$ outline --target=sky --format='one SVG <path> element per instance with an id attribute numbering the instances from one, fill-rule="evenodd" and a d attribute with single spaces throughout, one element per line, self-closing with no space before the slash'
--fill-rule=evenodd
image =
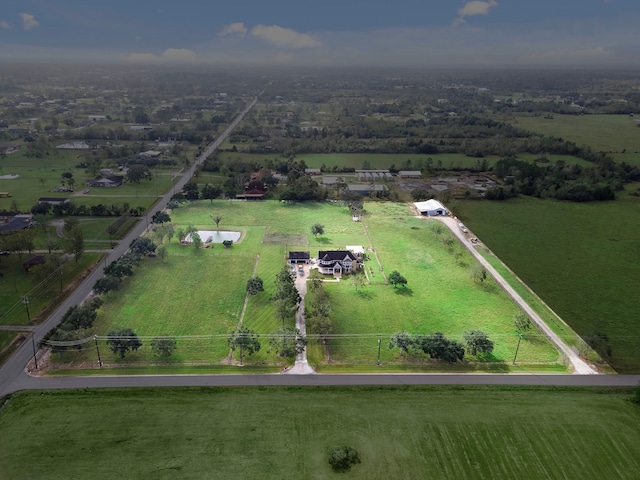
<path id="1" fill-rule="evenodd" d="M 117 63 L 141 65 L 202 64 L 354 66 L 410 66 L 417 67 L 446 66 L 640 66 L 640 0 L 430 0 L 235 0 L 224 2 L 181 0 L 108 0 L 3 0 L 0 12 L 0 62 Z"/>

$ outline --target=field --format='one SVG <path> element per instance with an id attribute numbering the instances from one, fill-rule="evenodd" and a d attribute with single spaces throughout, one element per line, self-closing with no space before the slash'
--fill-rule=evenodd
<path id="1" fill-rule="evenodd" d="M 580 480 L 606 478 L 635 479 L 640 468 L 640 409 L 629 401 L 629 391 L 553 389 L 430 387 L 335 387 L 331 388 L 159 389 L 30 392 L 13 395 L 0 414 L 0 475 L 4 478 L 80 478 L 111 479 L 115 474 L 122 478 L 324 479 L 341 477 L 357 479 L 388 478 L 422 479 L 497 478 Z M 362 462 L 345 475 L 332 472 L 328 463 L 328 451 L 341 444 L 357 448 Z"/>
<path id="2" fill-rule="evenodd" d="M 461 202 L 460 216 L 476 235 L 508 265 L 580 335 L 604 334 L 608 336 L 611 348 L 610 364 L 620 372 L 637 372 L 640 366 L 637 348 L 640 331 L 637 321 L 638 282 L 634 279 L 640 278 L 640 225 L 631 219 L 636 218 L 639 206 L 637 198 L 626 196 L 615 202 L 581 204 L 523 198 L 506 202 Z"/>
<path id="3" fill-rule="evenodd" d="M 637 165 L 640 160 L 640 138 L 638 124 L 636 119 L 627 115 L 566 115 L 554 114 L 552 119 L 548 119 L 543 116 L 518 116 L 512 123 L 517 127 L 551 136 L 558 137 L 574 142 L 578 145 L 589 145 L 594 151 L 635 153 L 635 163 L 632 157 L 626 160 Z"/>
<path id="4" fill-rule="evenodd" d="M 434 233 L 431 222 L 413 217 L 406 204 L 368 203 L 363 222 L 353 222 L 347 208 L 333 203 L 284 204 L 279 202 L 202 202 L 182 206 L 170 213 L 176 229 L 185 228 L 189 223 L 200 229 L 213 227 L 212 215 L 222 215 L 220 228 L 243 231 L 243 239 L 228 250 L 218 244 L 196 253 L 193 247 L 180 245 L 174 239 L 168 246 L 169 255 L 166 260 L 146 259 L 133 278 L 127 279 L 119 291 L 110 293 L 90 334 L 104 335 L 114 327 L 129 327 L 142 337 L 161 335 L 203 336 L 207 339 L 181 339 L 172 362 L 222 361 L 229 352 L 225 337 L 237 326 L 245 295 L 245 283 L 254 270 L 264 281 L 265 291 L 248 299 L 243 324 L 263 336 L 263 349 L 246 360 L 252 364 L 273 363 L 279 360 L 268 348 L 266 337 L 280 325 L 270 297 L 273 292 L 275 275 L 284 265 L 286 250 L 306 250 L 316 257 L 318 250 L 342 249 L 347 245 L 359 245 L 372 250 L 366 264 L 371 284 L 356 290 L 347 277 L 338 284 L 327 284 L 337 334 L 349 336 L 330 341 L 332 362 L 352 364 L 374 364 L 378 336 L 386 343 L 381 359 L 389 363 L 403 363 L 396 352 L 386 348 L 390 336 L 403 328 L 413 334 L 427 334 L 439 331 L 461 342 L 463 332 L 473 328 L 484 330 L 496 344 L 494 353 L 483 360 L 505 364 L 513 358 L 517 342 L 512 320 L 518 309 L 491 279 L 480 285 L 473 282 L 469 273 L 474 260 L 459 244 L 443 245 L 451 235 L 448 231 Z M 520 363 L 532 365 L 553 365 L 559 360 L 557 351 L 547 342 L 533 334 L 523 340 L 519 355 Z M 399 269 L 409 280 L 409 288 L 396 289 L 386 284 L 384 273 Z M 326 359 L 315 341 L 310 344 L 309 356 L 311 363 L 320 364 Z M 126 358 L 133 362 L 150 358 L 149 348 L 143 348 Z M 310 233 L 311 225 L 318 222 L 325 224 L 325 234 L 315 238 Z M 87 346 L 86 360 L 95 361 L 95 351 Z M 302 245 L 288 244 L 292 239 Z"/>

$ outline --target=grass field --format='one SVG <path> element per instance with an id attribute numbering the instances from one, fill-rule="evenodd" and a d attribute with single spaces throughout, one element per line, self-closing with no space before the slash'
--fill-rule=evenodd
<path id="1" fill-rule="evenodd" d="M 491 279 L 479 286 L 471 280 L 470 270 L 473 260 L 459 244 L 444 245 L 442 240 L 451 236 L 450 232 L 434 233 L 431 227 L 433 222 L 413 217 L 406 204 L 367 203 L 365 221 L 353 223 L 347 207 L 332 203 L 229 202 L 217 201 L 212 204 L 203 201 L 183 206 L 170 213 L 176 230 L 191 224 L 198 228 L 214 228 L 211 215 L 222 215 L 220 228 L 243 231 L 242 240 L 229 249 L 216 245 L 197 254 L 191 246 L 181 246 L 175 240 L 168 245 L 169 257 L 164 263 L 157 259 L 146 259 L 133 278 L 127 279 L 119 290 L 108 295 L 91 334 L 104 335 L 115 326 L 132 328 L 139 336 L 172 335 L 199 335 L 220 337 L 194 340 L 181 340 L 172 362 L 222 361 L 229 352 L 226 337 L 238 323 L 245 294 L 245 283 L 254 270 L 263 279 L 265 291 L 249 298 L 243 322 L 263 337 L 263 349 L 245 361 L 254 364 L 273 363 L 279 360 L 268 348 L 266 337 L 280 326 L 271 299 L 276 274 L 285 264 L 286 251 L 305 250 L 316 256 L 319 250 L 343 249 L 347 245 L 360 245 L 367 249 L 375 248 L 366 270 L 373 269 L 372 284 L 356 291 L 346 276 L 340 284 L 327 284 L 337 334 L 351 336 L 330 341 L 331 361 L 354 364 L 374 364 L 378 336 L 384 336 L 383 361 L 387 363 L 405 362 L 397 353 L 386 348 L 391 334 L 404 329 L 413 334 L 427 334 L 439 331 L 459 341 L 468 329 L 483 329 L 495 343 L 494 354 L 481 360 L 505 364 L 513 358 L 517 342 L 512 319 L 519 310 Z M 558 352 L 546 341 L 532 334 L 521 345 L 519 361 L 525 364 L 553 364 L 559 360 Z M 409 288 L 396 289 L 386 284 L 384 273 L 398 269 L 409 281 Z M 309 347 L 309 360 L 316 365 L 324 362 L 323 352 L 315 341 Z M 150 359 L 149 342 L 145 340 L 147 346 L 127 357 L 132 362 Z M 310 234 L 311 225 L 318 222 L 325 225 L 325 234 L 316 238 Z M 90 344 L 83 360 L 95 362 L 97 357 Z M 376 253 L 382 264 L 382 271 L 375 260 Z M 292 239 L 302 245 L 288 244 Z"/>
<path id="2" fill-rule="evenodd" d="M 566 115 L 554 114 L 552 119 L 548 119 L 543 116 L 518 116 L 511 122 L 517 127 L 551 136 L 558 137 L 574 142 L 579 145 L 589 145 L 596 151 L 637 153 L 636 158 L 640 157 L 640 134 L 636 119 L 627 115 Z"/>
<path id="3" fill-rule="evenodd" d="M 504 262 L 577 332 L 583 336 L 598 333 L 607 334 L 612 348 L 611 365 L 620 372 L 631 373 L 640 370 L 640 359 L 637 348 L 640 332 L 637 320 L 638 298 L 638 283 L 636 279 L 640 278 L 640 224 L 635 220 L 640 204 L 638 197 L 626 196 L 615 202 L 580 204 L 525 198 L 504 202 L 461 202 L 460 217 Z"/>
<path id="4" fill-rule="evenodd" d="M 124 478 L 324 479 L 328 478 L 377 479 L 471 478 L 486 479 L 636 479 L 640 466 L 640 409 L 629 401 L 629 391 L 514 388 L 412 387 L 266 388 L 147 389 L 32 392 L 13 395 L 0 414 L 0 477 L 9 479 L 26 478 L 50 479 L 87 478 L 99 479 Z M 328 463 L 328 450 L 339 445 L 347 445 L 357 449 L 362 462 L 345 475 L 332 472 Z"/>

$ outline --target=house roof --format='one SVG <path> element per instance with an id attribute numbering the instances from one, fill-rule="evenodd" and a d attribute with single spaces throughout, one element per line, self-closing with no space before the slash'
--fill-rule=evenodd
<path id="1" fill-rule="evenodd" d="M 299 251 L 293 252 L 295 251 L 291 251 L 290 253 L 289 251 L 289 259 L 302 260 L 309 260 L 310 258 L 310 252 L 305 252 Z"/>
<path id="2" fill-rule="evenodd" d="M 319 251 L 318 258 L 322 261 L 342 261 L 348 258 L 353 261 L 357 261 L 357 257 L 352 252 L 344 250 L 339 251 Z"/>
<path id="3" fill-rule="evenodd" d="M 438 201 L 434 199 L 431 199 L 426 201 L 420 202 L 415 202 L 414 204 L 418 210 L 422 213 L 422 212 L 433 211 L 441 209 L 447 211 L 446 207 Z"/>
<path id="4" fill-rule="evenodd" d="M 23 262 L 23 266 L 29 266 L 38 265 L 46 263 L 46 258 L 42 255 L 35 255 Z"/>
<path id="5" fill-rule="evenodd" d="M 405 171 L 400 171 L 397 173 L 401 176 L 413 176 L 420 177 L 422 176 L 422 172 L 420 171 L 412 171 L 409 170 Z"/>
<path id="6" fill-rule="evenodd" d="M 6 223 L 0 224 L 0 232 L 16 232 L 23 229 L 30 227 L 32 224 L 32 215 L 16 215 L 8 220 Z"/>

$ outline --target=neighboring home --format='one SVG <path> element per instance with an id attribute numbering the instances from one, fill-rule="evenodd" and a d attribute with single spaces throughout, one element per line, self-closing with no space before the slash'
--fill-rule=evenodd
<path id="1" fill-rule="evenodd" d="M 92 187 L 103 187 L 112 188 L 121 186 L 124 181 L 124 176 L 119 176 L 111 175 L 104 177 L 98 177 L 87 182 L 87 186 Z"/>
<path id="2" fill-rule="evenodd" d="M 19 231 L 33 226 L 33 215 L 29 214 L 18 214 L 8 217 L 2 217 L 7 219 L 4 222 L 0 224 L 0 234 L 11 233 Z"/>
<path id="3" fill-rule="evenodd" d="M 69 202 L 69 198 L 59 197 L 40 197 L 38 200 L 38 204 L 49 203 L 47 204 L 56 205 L 61 204 Z"/>
<path id="4" fill-rule="evenodd" d="M 91 148 L 89 146 L 86 142 L 82 141 L 77 141 L 75 142 L 71 142 L 59 145 L 56 146 L 56 150 L 57 149 L 83 150 Z"/>
<path id="5" fill-rule="evenodd" d="M 291 264 L 300 264 L 298 263 L 309 264 L 310 262 L 310 252 L 296 251 L 290 251 L 288 257 L 288 263 Z"/>
<path id="6" fill-rule="evenodd" d="M 417 208 L 421 215 L 430 216 L 444 216 L 448 215 L 448 211 L 441 203 L 434 199 L 431 199 L 426 201 L 414 203 L 415 207 Z"/>
<path id="7" fill-rule="evenodd" d="M 0 153 L 6 154 L 10 154 L 15 152 L 19 150 L 22 146 L 20 144 L 16 144 L 5 142 L 0 142 Z"/>
<path id="8" fill-rule="evenodd" d="M 159 159 L 163 152 L 162 151 L 148 150 L 149 151 L 142 152 L 135 156 L 138 158 L 149 159 Z"/>
<path id="9" fill-rule="evenodd" d="M 420 171 L 399 171 L 397 175 L 401 178 L 421 178 L 422 176 L 422 172 Z"/>
<path id="10" fill-rule="evenodd" d="M 305 168 L 305 174 L 313 176 L 322 174 L 320 168 Z"/>
<path id="11" fill-rule="evenodd" d="M 347 191 L 359 194 L 364 196 L 370 194 L 370 193 L 385 192 L 388 190 L 387 186 L 383 184 L 347 184 Z"/>
<path id="12" fill-rule="evenodd" d="M 344 250 L 340 251 L 319 251 L 318 258 L 318 269 L 321 273 L 339 276 L 344 273 L 349 273 L 358 269 L 361 261 L 361 257 L 349 251 Z"/>
<path id="13" fill-rule="evenodd" d="M 94 122 L 102 122 L 106 120 L 106 116 L 102 115 L 88 115 L 88 117 L 89 121 Z"/>
<path id="14" fill-rule="evenodd" d="M 262 200 L 264 197 L 264 192 L 256 189 L 257 190 L 250 190 L 244 193 L 236 195 L 236 199 L 243 200 Z"/>
<path id="15" fill-rule="evenodd" d="M 46 263 L 46 259 L 44 255 L 35 255 L 30 258 L 24 262 L 23 263 L 23 268 L 27 273 L 33 266 L 45 264 Z"/>
<path id="16" fill-rule="evenodd" d="M 149 125 L 131 125 L 130 128 L 130 130 L 135 131 L 149 131 L 153 130 L 153 126 Z"/>
<path id="17" fill-rule="evenodd" d="M 113 175 L 113 170 L 109 168 L 104 168 L 99 170 L 101 171 L 99 172 L 102 177 Z"/>

